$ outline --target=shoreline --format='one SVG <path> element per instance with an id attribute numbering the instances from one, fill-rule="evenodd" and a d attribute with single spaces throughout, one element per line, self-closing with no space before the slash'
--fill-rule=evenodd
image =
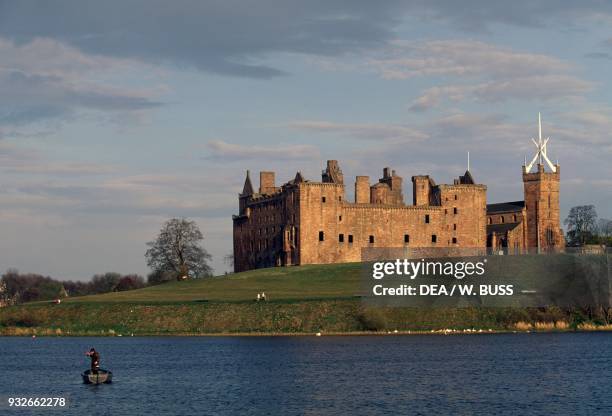
<path id="1" fill-rule="evenodd" d="M 62 332 L 58 333 L 56 329 L 46 328 L 4 328 L 0 330 L 0 337 L 106 337 L 128 338 L 137 337 L 315 337 L 372 336 L 376 337 L 391 336 L 403 336 L 428 335 L 432 336 L 465 335 L 490 335 L 513 334 L 539 334 L 562 333 L 581 333 L 612 332 L 612 325 L 572 329 L 535 329 L 529 330 L 507 329 L 482 329 L 452 330 L 448 329 L 438 330 L 367 331 L 331 332 L 301 332 L 297 333 L 291 332 L 236 332 L 202 333 L 179 332 L 175 333 L 144 333 L 124 334 L 109 332 L 92 333 L 88 331 L 84 332 Z"/>
<path id="2" fill-rule="evenodd" d="M 0 336 L 145 336 L 315 336 L 318 332 L 323 336 L 443 335 L 548 332 L 575 332 L 612 331 L 612 324 L 604 320 L 596 320 L 591 317 L 553 307 L 547 308 L 488 308 L 476 307 L 425 309 L 409 308 L 369 308 L 356 299 L 286 301 L 262 304 L 248 303 L 181 303 L 165 304 L 157 303 L 141 304 L 124 302 L 111 305 L 103 303 L 63 303 L 59 305 L 41 304 L 0 308 Z"/>

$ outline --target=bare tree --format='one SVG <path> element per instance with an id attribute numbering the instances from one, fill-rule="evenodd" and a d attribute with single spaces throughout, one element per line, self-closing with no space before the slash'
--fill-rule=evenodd
<path id="1" fill-rule="evenodd" d="M 612 220 L 601 218 L 598 222 L 597 228 L 598 232 L 599 235 L 605 238 L 607 238 L 612 237 Z"/>
<path id="2" fill-rule="evenodd" d="M 104 293 L 116 291 L 117 286 L 121 278 L 121 274 L 113 272 L 108 272 L 103 274 L 97 274 L 93 276 L 90 284 L 92 293 Z"/>
<path id="3" fill-rule="evenodd" d="M 115 291 L 124 291 L 138 289 L 145 287 L 146 285 L 143 277 L 135 274 L 129 274 L 131 275 L 126 275 L 121 278 L 115 287 Z"/>
<path id="4" fill-rule="evenodd" d="M 3 281 L 5 280 L 0 280 L 0 308 L 2 307 L 9 306 L 15 304 L 18 300 L 16 296 L 11 296 L 8 292 L 7 284 Z"/>
<path id="5" fill-rule="evenodd" d="M 225 256 L 224 257 L 224 262 L 231 270 L 232 272 L 234 269 L 234 257 L 233 253 L 230 253 Z"/>
<path id="6" fill-rule="evenodd" d="M 596 233 L 596 226 L 597 214 L 594 205 L 573 206 L 564 222 L 568 226 L 568 230 L 567 234 L 570 245 L 583 245 Z"/>
<path id="7" fill-rule="evenodd" d="M 212 270 L 208 263 L 212 257 L 200 244 L 203 239 L 203 235 L 195 222 L 182 218 L 175 218 L 165 222 L 156 240 L 146 244 L 150 247 L 145 254 L 148 266 L 155 272 L 171 272 L 179 280 L 189 277 L 193 278 L 211 276 Z"/>

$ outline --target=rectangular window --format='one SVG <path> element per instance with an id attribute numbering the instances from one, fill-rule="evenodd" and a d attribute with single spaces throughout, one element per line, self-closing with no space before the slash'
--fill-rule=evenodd
<path id="1" fill-rule="evenodd" d="M 344 234 L 339 234 L 339 242 L 342 243 L 344 242 Z"/>
<path id="2" fill-rule="evenodd" d="M 325 203 L 326 202 L 326 198 L 324 195 L 321 199 L 322 203 Z"/>
<path id="3" fill-rule="evenodd" d="M 348 243 L 353 243 L 353 235 L 348 235 Z"/>
<path id="4" fill-rule="evenodd" d="M 426 214 L 425 217 L 425 223 L 429 224 L 430 222 L 430 218 L 429 214 Z"/>
<path id="5" fill-rule="evenodd" d="M 458 214 L 458 209 L 459 208 L 455 207 L 454 206 L 453 211 L 455 215 Z"/>
<path id="6" fill-rule="evenodd" d="M 453 230 L 457 230 L 457 224 L 453 224 Z"/>
<path id="7" fill-rule="evenodd" d="M 432 243 L 436 243 L 437 241 L 437 237 L 434 233 L 431 237 L 431 241 Z"/>
<path id="8" fill-rule="evenodd" d="M 455 237 L 452 238 L 452 243 L 455 244 L 457 243 L 457 238 Z"/>
<path id="9" fill-rule="evenodd" d="M 340 201 L 342 201 L 342 196 L 339 196 L 338 199 Z"/>
<path id="10" fill-rule="evenodd" d="M 454 198 L 456 201 L 458 198 L 458 197 L 455 193 Z"/>
<path id="11" fill-rule="evenodd" d="M 410 240 L 409 236 L 410 235 L 406 234 L 404 236 L 404 243 L 408 244 Z"/>
<path id="12" fill-rule="evenodd" d="M 342 220 L 342 216 L 340 214 L 339 218 L 339 222 L 343 221 Z"/>
<path id="13" fill-rule="evenodd" d="M 324 233 L 323 231 L 319 231 L 319 241 L 324 241 Z"/>
<path id="14" fill-rule="evenodd" d="M 369 237 L 369 243 L 372 244 L 374 243 L 374 237 L 375 236 L 371 235 Z"/>

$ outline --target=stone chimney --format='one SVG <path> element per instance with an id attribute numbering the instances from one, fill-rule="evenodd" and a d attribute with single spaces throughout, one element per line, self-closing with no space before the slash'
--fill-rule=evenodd
<path id="1" fill-rule="evenodd" d="M 275 183 L 275 172 L 267 171 L 260 171 L 260 183 L 259 194 L 272 194 L 276 192 Z"/>

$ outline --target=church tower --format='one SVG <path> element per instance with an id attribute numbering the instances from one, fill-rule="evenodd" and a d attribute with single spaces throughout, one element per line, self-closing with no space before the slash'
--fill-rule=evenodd
<path id="1" fill-rule="evenodd" d="M 532 139 L 537 151 L 530 163 L 523 166 L 524 196 L 527 222 L 526 233 L 526 245 L 528 249 L 539 252 L 553 251 L 562 249 L 565 245 L 560 223 L 559 193 L 560 173 L 560 166 L 551 162 L 547 155 L 547 145 L 550 138 L 542 139 L 541 117 L 539 113 L 538 128 L 538 140 Z M 535 171 L 531 172 L 534 167 Z"/>

